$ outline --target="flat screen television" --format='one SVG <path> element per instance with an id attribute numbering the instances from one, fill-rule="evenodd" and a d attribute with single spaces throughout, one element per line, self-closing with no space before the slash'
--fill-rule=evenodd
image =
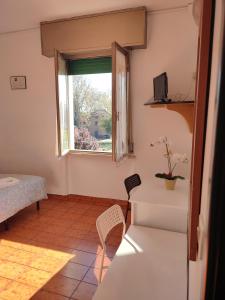
<path id="1" fill-rule="evenodd" d="M 153 79 L 154 93 L 154 100 L 157 101 L 161 100 L 162 101 L 167 100 L 168 90 L 168 82 L 167 73 L 165 72 L 161 74 Z"/>

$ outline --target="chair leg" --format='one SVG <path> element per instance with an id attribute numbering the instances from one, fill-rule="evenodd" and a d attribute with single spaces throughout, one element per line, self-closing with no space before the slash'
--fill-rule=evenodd
<path id="1" fill-rule="evenodd" d="M 103 264 L 105 255 L 105 251 L 103 248 L 103 254 L 101 258 L 101 261 L 99 273 L 98 284 L 102 283 L 101 282 L 102 276 Z"/>
<path id="2" fill-rule="evenodd" d="M 129 202 L 128 200 L 127 205 L 125 217 L 125 224 L 127 221 L 127 219 L 129 207 Z"/>
<path id="3" fill-rule="evenodd" d="M 40 204 L 38 200 L 36 203 L 37 212 L 38 211 L 40 210 Z"/>

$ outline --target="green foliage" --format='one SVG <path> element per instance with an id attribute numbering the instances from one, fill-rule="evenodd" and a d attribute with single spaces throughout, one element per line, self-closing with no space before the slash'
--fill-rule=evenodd
<path id="1" fill-rule="evenodd" d="M 162 173 L 157 173 L 156 172 L 155 177 L 169 180 L 174 180 L 179 179 L 183 180 L 186 179 L 182 176 L 171 176 L 170 174 Z"/>
<path id="2" fill-rule="evenodd" d="M 104 151 L 111 152 L 112 150 L 112 140 L 105 140 L 101 141 L 98 141 L 100 147 L 102 151 Z"/>
<path id="3" fill-rule="evenodd" d="M 105 93 L 107 92 L 102 92 L 92 87 L 89 83 L 83 76 L 78 75 L 73 77 L 73 86 L 74 112 L 75 110 L 74 119 L 74 125 L 80 128 L 80 123 L 85 121 L 88 127 L 90 125 L 89 123 L 90 117 L 92 112 L 101 109 L 105 110 L 111 114 L 111 94 Z"/>
<path id="4" fill-rule="evenodd" d="M 101 120 L 100 126 L 104 128 L 107 133 L 111 135 L 112 133 L 112 116 L 108 117 L 110 118 L 105 118 Z"/>

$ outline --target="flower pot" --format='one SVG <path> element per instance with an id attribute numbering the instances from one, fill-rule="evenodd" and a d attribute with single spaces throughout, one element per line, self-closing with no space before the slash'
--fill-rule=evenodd
<path id="1" fill-rule="evenodd" d="M 175 189 L 176 179 L 172 180 L 165 179 L 165 186 L 167 190 L 174 190 Z"/>

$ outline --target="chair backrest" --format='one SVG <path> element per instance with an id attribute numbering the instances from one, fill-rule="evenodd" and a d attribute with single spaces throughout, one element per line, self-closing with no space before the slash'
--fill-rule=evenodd
<path id="1" fill-rule="evenodd" d="M 121 207 L 118 205 L 113 205 L 113 206 L 109 208 L 105 211 L 98 217 L 96 221 L 96 225 L 100 240 L 102 244 L 104 251 L 106 246 L 105 244 L 105 241 L 108 234 L 115 226 L 121 223 L 123 224 L 123 232 L 122 237 L 124 236 L 126 227 L 124 216 Z"/>
<path id="2" fill-rule="evenodd" d="M 130 199 L 130 191 L 135 187 L 141 185 L 141 180 L 139 175 L 138 174 L 134 174 L 128 177 L 124 180 L 125 187 L 128 195 L 128 199 Z"/>

